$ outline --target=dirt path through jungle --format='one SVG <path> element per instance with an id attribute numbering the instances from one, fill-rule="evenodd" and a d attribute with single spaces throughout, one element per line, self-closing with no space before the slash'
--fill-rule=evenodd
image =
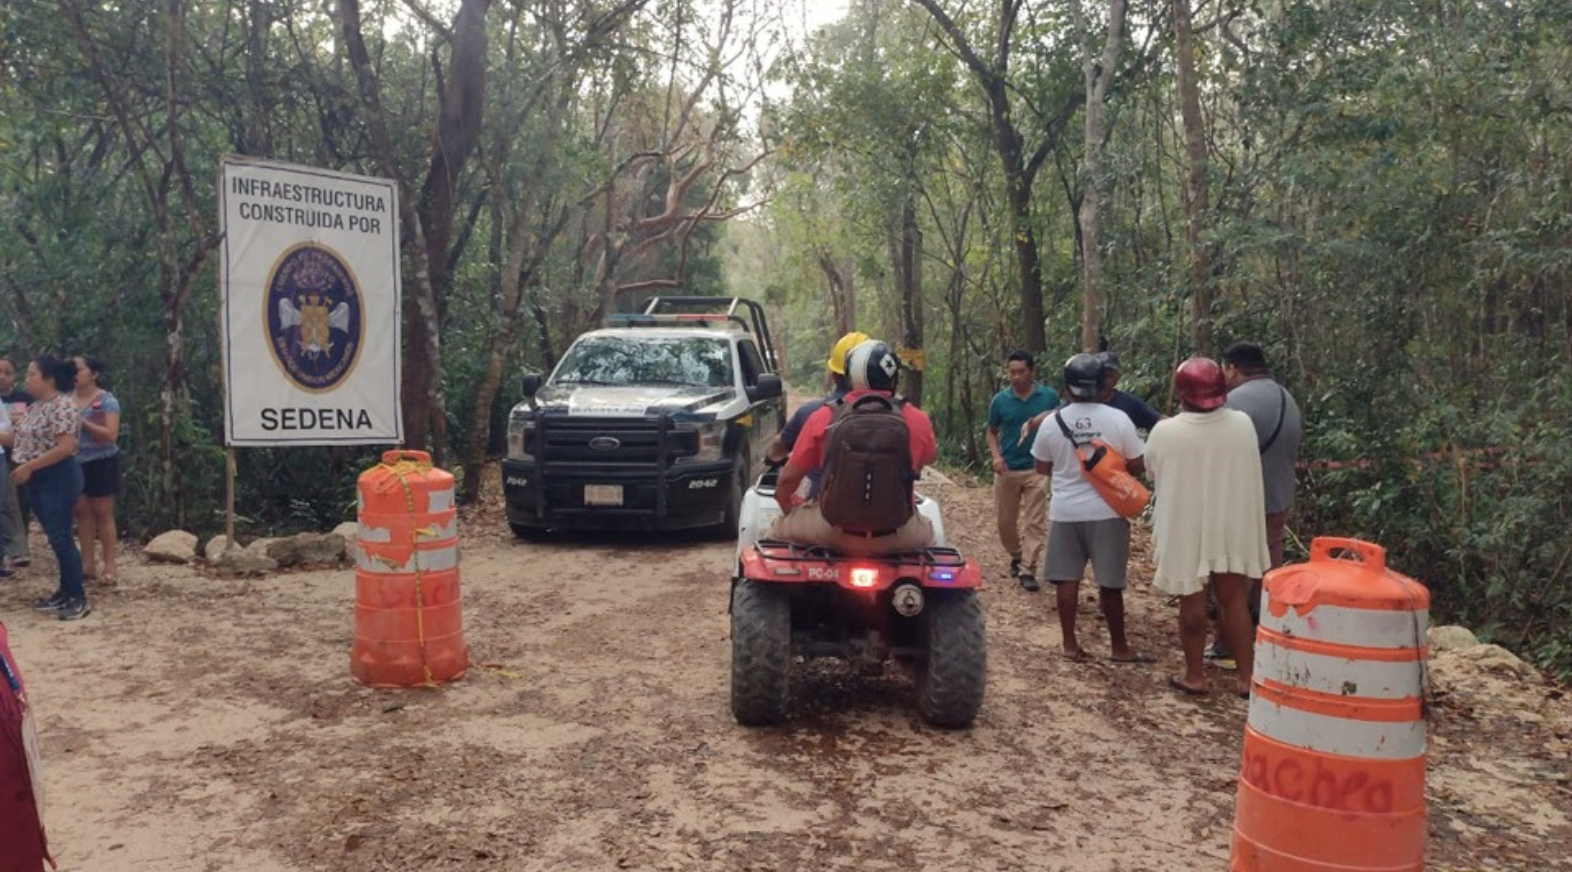
<path id="1" fill-rule="evenodd" d="M 727 706 L 729 543 L 694 537 L 570 539 L 543 545 L 513 542 L 493 500 L 465 518 L 463 581 L 473 667 L 466 680 L 437 691 L 375 692 L 352 685 L 348 673 L 353 594 L 352 571 L 303 572 L 254 581 L 220 581 L 193 569 L 127 565 L 120 589 L 98 593 L 91 619 L 67 625 L 26 612 L 26 602 L 50 589 L 47 560 L 0 589 L 0 606 L 40 711 L 54 849 L 68 872 L 370 870 L 1048 870 L 1166 872 L 1226 869 L 1245 703 L 1220 693 L 1199 702 L 1176 696 L 1163 681 L 1178 665 L 1171 609 L 1145 586 L 1145 556 L 1135 559 L 1130 621 L 1136 643 L 1162 661 L 1147 667 L 1061 660 L 1051 593 L 1028 594 L 1003 579 L 987 490 L 959 483 L 930 489 L 944 503 L 952 540 L 984 562 L 992 681 L 976 728 L 951 733 L 924 727 L 910 705 L 904 676 L 858 678 L 828 666 L 812 669 L 786 729 L 749 731 L 733 724 Z M 1432 731 L 1430 868 L 1438 870 L 1571 870 L 1572 718 L 1560 691 L 1541 684 L 1491 690 L 1460 687 L 1439 697 Z M 1083 591 L 1084 639 L 1103 653 L 1107 637 Z"/>

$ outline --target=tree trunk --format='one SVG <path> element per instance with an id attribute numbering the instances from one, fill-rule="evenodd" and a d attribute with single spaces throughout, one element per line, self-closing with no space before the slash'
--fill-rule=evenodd
<path id="1" fill-rule="evenodd" d="M 1210 255 L 1202 241 L 1209 208 L 1208 176 L 1209 158 L 1204 121 L 1201 110 L 1197 67 L 1195 62 L 1191 6 L 1189 0 L 1172 0 L 1175 37 L 1176 73 L 1188 163 L 1188 176 L 1184 206 L 1187 218 L 1187 240 L 1190 268 L 1190 304 L 1192 324 L 1192 351 L 1198 354 L 1210 354 L 1213 342 L 1213 303 Z"/>
<path id="2" fill-rule="evenodd" d="M 410 444 L 418 448 L 429 439 L 435 459 L 440 465 L 447 451 L 447 421 L 443 383 L 440 334 L 443 303 L 452 292 L 452 278 L 448 267 L 459 179 L 480 135 L 485 101 L 487 36 L 484 22 L 491 0 L 463 0 L 453 24 L 449 62 L 440 98 L 440 111 L 434 131 L 429 168 L 425 179 L 420 207 L 429 280 L 416 287 L 412 306 L 405 306 L 406 356 L 405 383 L 402 388 L 406 403 L 405 420 Z M 418 397 L 414 409 L 409 401 Z"/>
<path id="3" fill-rule="evenodd" d="M 1004 163 L 1014 251 L 1016 258 L 1022 318 L 1023 342 L 1025 349 L 1036 354 L 1046 350 L 1047 345 L 1039 247 L 1033 224 L 1031 201 L 1032 179 L 1027 176 L 1022 165 L 1020 138 L 1009 121 L 1006 106 L 1002 120 L 998 117 L 1000 113 L 995 110 L 995 139 L 1001 146 L 1001 157 Z"/>
<path id="4" fill-rule="evenodd" d="M 440 338 L 436 329 L 427 330 L 415 322 L 423 321 L 434 328 L 437 324 L 437 299 L 431 281 L 430 249 L 420 212 L 414 207 L 409 180 L 400 170 L 380 98 L 379 82 L 363 37 L 358 0 L 339 0 L 338 7 L 344 50 L 355 73 L 373 159 L 382 175 L 397 182 L 398 204 L 404 246 L 414 268 L 414 277 L 405 300 L 406 329 L 416 327 L 405 336 L 404 380 L 401 389 L 406 448 L 425 449 L 433 420 L 445 421 L 441 384 Z M 436 445 L 439 463 L 443 445 Z"/>
<path id="5" fill-rule="evenodd" d="M 1103 262 L 1101 243 L 1101 212 L 1102 154 L 1106 136 L 1103 113 L 1107 92 L 1118 62 L 1125 14 L 1125 0 L 1111 0 L 1108 30 L 1101 58 L 1093 56 L 1090 26 L 1085 16 L 1081 0 L 1071 0 L 1071 11 L 1079 33 L 1086 95 L 1084 136 L 1083 194 L 1080 209 L 1080 237 L 1083 277 L 1083 302 L 1081 342 L 1083 352 L 1097 352 L 1101 333 L 1103 294 L 1101 285 Z"/>
<path id="6" fill-rule="evenodd" d="M 915 204 L 909 196 L 903 204 L 901 219 L 901 231 L 896 250 L 895 274 L 899 289 L 902 356 L 908 367 L 903 380 L 902 394 L 914 405 L 922 407 L 925 367 L 923 357 L 924 333 L 921 252 L 921 231 L 917 222 Z"/>

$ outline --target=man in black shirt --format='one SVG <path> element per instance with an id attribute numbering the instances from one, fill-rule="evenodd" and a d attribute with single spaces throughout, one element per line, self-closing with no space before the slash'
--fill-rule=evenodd
<path id="1" fill-rule="evenodd" d="M 1119 360 L 1115 352 L 1105 351 L 1097 355 L 1104 368 L 1104 380 L 1099 398 L 1101 402 L 1125 412 L 1139 430 L 1150 432 L 1162 416 L 1149 404 L 1131 394 L 1115 389 L 1122 374 Z"/>

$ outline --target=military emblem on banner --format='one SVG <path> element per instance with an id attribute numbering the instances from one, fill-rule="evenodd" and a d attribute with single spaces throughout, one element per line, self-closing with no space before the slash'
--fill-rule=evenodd
<path id="1" fill-rule="evenodd" d="M 364 312 L 360 289 L 345 262 L 334 251 L 312 242 L 290 247 L 277 261 L 270 276 L 265 297 L 265 320 L 271 352 L 282 371 L 299 387 L 310 392 L 324 392 L 336 388 L 352 373 L 363 343 Z"/>

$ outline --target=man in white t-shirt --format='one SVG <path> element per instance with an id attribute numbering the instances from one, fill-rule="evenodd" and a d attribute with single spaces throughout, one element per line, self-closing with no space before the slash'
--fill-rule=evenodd
<path id="1" fill-rule="evenodd" d="M 1086 657 L 1075 635 L 1079 584 L 1089 561 L 1099 590 L 1099 603 L 1110 632 L 1114 662 L 1150 662 L 1151 658 L 1131 649 L 1125 635 L 1123 600 L 1130 546 L 1130 525 L 1094 489 L 1081 466 L 1074 448 L 1098 438 L 1122 455 L 1132 476 L 1143 474 L 1145 447 L 1127 413 L 1098 401 L 1105 368 L 1096 356 L 1078 353 L 1065 363 L 1064 378 L 1069 403 L 1047 417 L 1038 430 L 1031 449 L 1038 474 L 1051 476 L 1050 528 L 1043 575 L 1055 586 L 1057 606 L 1063 635 L 1063 655 L 1076 661 Z"/>

